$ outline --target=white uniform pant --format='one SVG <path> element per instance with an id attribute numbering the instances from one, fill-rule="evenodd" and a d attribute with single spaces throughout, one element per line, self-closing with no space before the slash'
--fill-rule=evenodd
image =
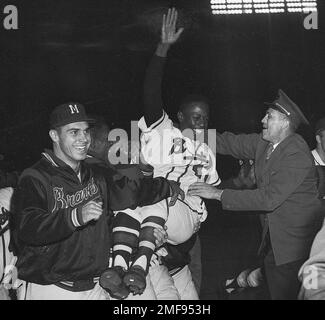
<path id="1" fill-rule="evenodd" d="M 189 269 L 188 265 L 184 267 L 174 275 L 173 274 L 173 279 L 176 287 L 179 293 L 181 300 L 199 300 L 199 297 L 193 281 L 191 273 Z"/>
<path id="2" fill-rule="evenodd" d="M 141 215 L 143 218 L 147 217 L 151 215 L 161 217 L 166 219 L 167 214 L 168 212 L 167 222 L 166 222 L 168 237 L 168 242 L 174 245 L 182 243 L 188 240 L 198 229 L 201 222 L 200 217 L 195 211 L 191 210 L 189 206 L 184 203 L 178 200 L 175 205 L 168 208 L 166 200 L 163 200 L 153 205 L 143 207 L 140 209 Z"/>
<path id="3" fill-rule="evenodd" d="M 33 283 L 27 283 L 24 281 L 17 291 L 17 296 L 18 300 L 116 300 L 108 295 L 109 294 L 96 283 L 95 287 L 91 290 L 79 292 L 75 292 L 64 289 L 54 285 L 41 285 Z M 134 295 L 131 293 L 126 300 L 180 300 L 180 297 L 176 288 L 175 287 L 174 282 L 165 265 L 155 264 L 157 265 L 151 265 L 149 269 L 149 273 L 147 277 L 147 287 L 142 295 Z"/>
<path id="4" fill-rule="evenodd" d="M 70 291 L 59 287 L 55 285 L 41 285 L 33 283 L 29 283 L 23 282 L 22 286 L 17 290 L 17 299 L 20 300 L 110 300 L 109 294 L 105 290 L 101 288 L 97 282 L 93 289 L 85 291 L 77 292 Z"/>

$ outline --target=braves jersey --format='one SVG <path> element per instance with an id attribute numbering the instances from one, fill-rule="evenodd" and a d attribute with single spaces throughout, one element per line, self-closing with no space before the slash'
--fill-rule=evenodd
<path id="1" fill-rule="evenodd" d="M 22 172 L 13 202 L 12 229 L 14 252 L 18 257 L 17 266 L 19 278 L 26 281 L 45 285 L 61 282 L 71 282 L 88 279 L 92 279 L 98 276 L 106 269 L 111 245 L 111 210 L 122 210 L 150 204 L 161 201 L 170 196 L 170 184 L 164 179 L 147 179 L 139 175 L 139 179 L 132 179 L 108 168 L 100 162 L 80 161 L 80 179 L 71 167 L 55 156 L 53 152 L 48 150 L 36 164 Z M 90 201 L 100 199 L 103 203 L 103 213 L 98 220 L 84 223 L 82 216 L 82 207 Z"/>
<path id="2" fill-rule="evenodd" d="M 141 139 L 141 151 L 144 158 L 154 169 L 154 177 L 162 177 L 179 182 L 186 195 L 189 186 L 196 182 L 205 182 L 211 185 L 216 186 L 220 184 L 220 179 L 216 169 L 216 162 L 215 157 L 208 145 L 199 141 L 192 139 L 183 135 L 179 129 L 175 127 L 165 111 L 163 111 L 163 116 L 149 127 L 147 127 L 144 117 L 141 118 L 138 125 L 142 132 Z M 200 197 L 186 196 L 185 203 L 194 211 L 200 214 L 206 213 L 204 202 Z"/>

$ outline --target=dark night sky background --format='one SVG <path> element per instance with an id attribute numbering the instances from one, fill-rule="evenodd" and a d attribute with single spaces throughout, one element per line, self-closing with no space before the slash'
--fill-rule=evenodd
<path id="1" fill-rule="evenodd" d="M 261 131 L 260 121 L 265 110 L 262 102 L 274 100 L 278 88 L 282 88 L 304 111 L 312 124 L 320 117 L 325 115 L 325 90 L 324 86 L 325 68 L 325 46 L 323 10 L 324 1 L 318 1 L 319 11 L 319 30 L 305 30 L 303 26 L 304 15 L 298 14 L 230 16 L 213 16 L 210 11 L 210 0 L 160 1 L 146 0 L 66 1 L 2 1 L 1 12 L 6 4 L 16 4 L 19 14 L 19 30 L 13 31 L 1 30 L 0 82 L 1 88 L 0 119 L 0 152 L 4 157 L 0 165 L 8 169 L 21 169 L 38 160 L 41 151 L 50 144 L 47 132 L 47 121 L 50 110 L 56 105 L 73 99 L 85 103 L 89 112 L 104 115 L 109 123 L 115 127 L 130 128 L 129 121 L 139 119 L 142 111 L 142 85 L 145 68 L 159 38 L 162 11 L 170 5 L 176 5 L 180 12 L 180 23 L 186 27 L 181 39 L 171 50 L 166 68 L 163 89 L 165 109 L 174 117 L 180 100 L 186 93 L 199 93 L 207 96 L 211 101 L 212 110 L 210 127 L 221 131 L 246 132 Z M 304 134 L 312 148 L 313 138 L 309 131 L 305 130 Z"/>

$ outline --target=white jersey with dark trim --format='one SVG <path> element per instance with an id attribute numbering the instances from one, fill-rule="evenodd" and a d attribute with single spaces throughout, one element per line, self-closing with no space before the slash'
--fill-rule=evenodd
<path id="1" fill-rule="evenodd" d="M 154 167 L 154 177 L 162 177 L 179 182 L 186 195 L 189 186 L 196 182 L 205 182 L 214 186 L 219 185 L 221 181 L 216 170 L 216 160 L 213 153 L 206 143 L 194 140 L 194 134 L 192 139 L 183 135 L 181 131 L 175 127 L 165 111 L 164 110 L 162 117 L 148 128 L 143 116 L 138 125 L 142 132 L 141 139 L 141 151 L 145 160 Z M 185 201 L 192 209 L 200 214 L 206 212 L 205 206 L 203 200 L 199 197 L 191 197 L 187 196 Z"/>

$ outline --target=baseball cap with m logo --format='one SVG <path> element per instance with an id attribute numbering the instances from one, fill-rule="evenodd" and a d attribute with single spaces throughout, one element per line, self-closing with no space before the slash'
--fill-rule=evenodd
<path id="1" fill-rule="evenodd" d="M 50 116 L 50 128 L 52 129 L 72 123 L 77 122 L 81 122 L 86 121 L 84 122 L 94 123 L 95 121 L 96 120 L 90 118 L 86 113 L 85 107 L 80 103 L 76 102 L 68 102 L 70 103 L 65 103 L 55 107 Z"/>

